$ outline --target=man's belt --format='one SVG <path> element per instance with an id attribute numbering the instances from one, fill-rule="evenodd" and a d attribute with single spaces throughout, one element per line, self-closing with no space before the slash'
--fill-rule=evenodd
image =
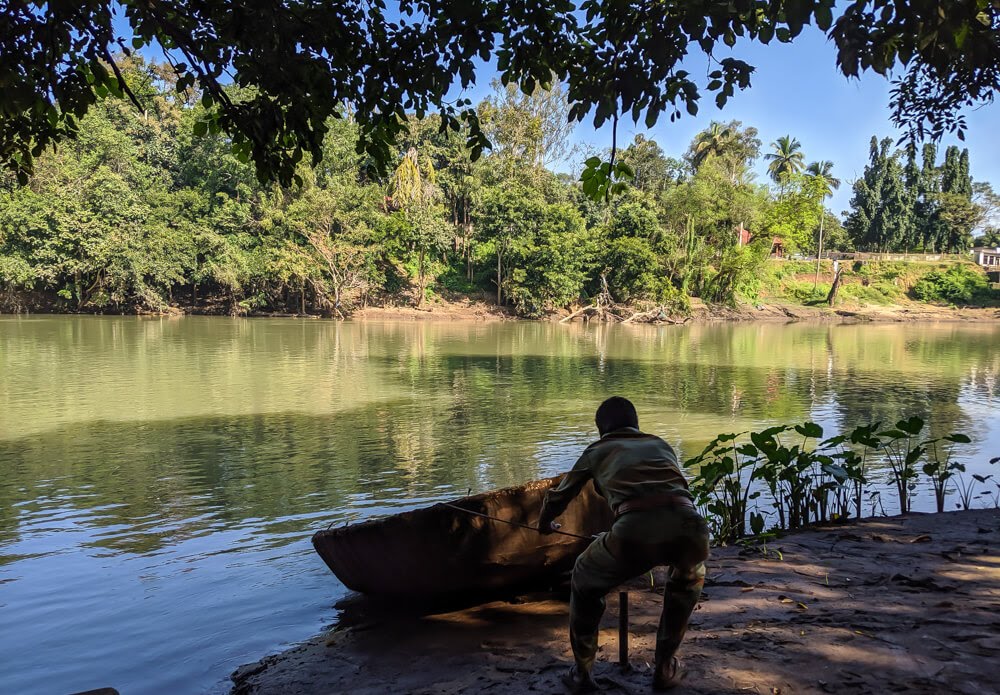
<path id="1" fill-rule="evenodd" d="M 616 518 L 633 511 L 667 508 L 685 507 L 694 510 L 695 506 L 689 498 L 676 492 L 671 492 L 634 498 L 623 502 L 616 507 L 615 512 Z"/>

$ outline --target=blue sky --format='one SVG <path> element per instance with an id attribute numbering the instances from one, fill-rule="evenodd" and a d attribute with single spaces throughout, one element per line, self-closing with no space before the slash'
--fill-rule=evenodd
<path id="1" fill-rule="evenodd" d="M 801 141 L 806 161 L 831 160 L 835 173 L 843 182 L 828 204 L 830 209 L 839 213 L 849 207 L 851 181 L 861 176 L 868 158 L 868 145 L 872 135 L 899 137 L 889 118 L 889 81 L 875 74 L 867 74 L 858 79 L 848 80 L 836 68 L 836 48 L 819 31 L 807 29 L 793 44 L 752 45 L 741 51 L 739 56 L 757 68 L 750 89 L 737 93 L 722 111 L 716 108 L 711 97 L 705 101 L 697 117 L 685 118 L 671 124 L 667 118 L 649 130 L 628 123 L 618 137 L 640 133 L 655 139 L 668 154 L 682 154 L 694 135 L 714 120 L 739 120 L 758 129 L 765 151 L 778 136 L 789 134 Z M 941 148 L 952 143 L 969 147 L 972 177 L 1000 186 L 1000 139 L 996 135 L 1000 105 L 990 104 L 968 114 L 968 129 L 964 145 L 954 137 L 943 139 Z M 579 127 L 575 137 L 610 147 L 610 132 L 595 132 L 592 126 Z M 757 167 L 760 178 L 766 175 L 766 166 L 762 161 Z"/>
<path id="2" fill-rule="evenodd" d="M 837 214 L 849 208 L 851 182 L 862 175 L 868 156 L 870 136 L 898 138 L 900 133 L 892 127 L 889 117 L 889 81 L 873 73 L 849 81 L 836 68 L 836 49 L 820 31 L 808 27 L 792 44 L 738 45 L 733 54 L 757 67 L 750 89 L 737 93 L 721 111 L 715 105 L 712 93 L 704 97 L 698 117 L 684 116 L 672 124 L 667 116 L 651 129 L 624 120 L 619 126 L 619 143 L 628 143 L 637 132 L 656 140 L 668 155 L 681 156 L 694 136 L 714 120 L 739 120 L 758 129 L 764 152 L 777 137 L 788 134 L 800 140 L 807 161 L 832 160 L 835 173 L 844 183 L 827 204 Z M 1000 190 L 1000 138 L 997 133 L 1000 104 L 989 104 L 967 114 L 968 127 L 965 144 L 952 136 L 941 140 L 939 161 L 947 144 L 969 147 L 972 178 L 988 181 Z M 586 120 L 575 129 L 574 138 L 578 144 L 609 148 L 612 140 L 610 126 L 597 130 Z M 493 72 L 482 71 L 476 87 L 465 94 L 476 101 L 488 95 Z M 699 53 L 687 61 L 684 67 L 694 74 L 707 71 L 705 59 Z M 762 159 L 757 166 L 759 180 L 766 180 L 766 163 Z M 572 170 L 569 162 L 563 169 Z"/>

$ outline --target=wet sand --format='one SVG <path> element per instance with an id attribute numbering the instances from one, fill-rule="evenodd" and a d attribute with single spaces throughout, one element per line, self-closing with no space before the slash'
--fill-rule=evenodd
<path id="1" fill-rule="evenodd" d="M 1000 693 L 1000 510 L 978 510 L 940 514 L 918 514 L 819 527 L 785 535 L 763 547 L 714 549 L 705 589 L 680 654 L 688 674 L 677 693 L 970 693 Z M 391 619 L 364 605 L 344 618 L 347 624 L 286 652 L 246 666 L 233 673 L 233 694 L 378 693 L 565 693 L 559 679 L 570 659 L 566 629 L 568 606 L 564 597 L 548 594 L 494 602 L 461 610 Z M 650 693 L 650 670 L 664 574 L 656 570 L 654 592 L 647 577 L 630 585 L 630 670 L 624 673 L 618 664 L 617 597 L 609 596 L 595 676 L 607 693 Z"/>

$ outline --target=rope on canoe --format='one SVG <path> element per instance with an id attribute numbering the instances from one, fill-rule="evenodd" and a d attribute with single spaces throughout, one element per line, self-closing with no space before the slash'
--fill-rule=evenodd
<path id="1" fill-rule="evenodd" d="M 513 521 L 503 519 L 460 507 L 456 505 L 446 502 L 441 502 L 440 504 L 449 508 L 493 521 L 507 524 L 513 526 L 541 533 L 541 530 L 536 527 Z M 551 533 L 589 541 L 593 540 L 596 536 L 585 536 L 563 531 L 553 529 Z"/>

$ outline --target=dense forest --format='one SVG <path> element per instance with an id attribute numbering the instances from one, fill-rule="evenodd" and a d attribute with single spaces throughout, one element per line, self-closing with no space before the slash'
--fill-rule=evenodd
<path id="1" fill-rule="evenodd" d="M 235 314 L 268 311 L 344 316 L 368 304 L 424 304 L 429 296 L 456 293 L 485 295 L 522 316 L 539 316 L 603 294 L 617 302 L 685 310 L 691 297 L 724 304 L 758 298 L 762 268 L 779 238 L 786 253 L 815 254 L 821 229 L 826 249 L 965 251 L 997 202 L 991 188 L 971 181 L 968 152 L 949 147 L 940 166 L 933 146 L 925 147 L 919 168 L 915 151 L 893 152 L 890 141 L 872 141 L 871 163 L 856 184 L 846 227 L 826 207 L 826 199 L 840 184 L 831 162 L 808 163 L 798 140 L 786 135 L 765 148 L 755 129 L 739 122 L 715 123 L 696 137 L 685 152 L 669 157 L 656 142 L 638 135 L 612 157 L 631 183 L 600 204 L 585 194 L 588 182 L 552 170 L 561 163 L 585 160 L 598 167 L 606 153 L 582 151 L 571 144 L 567 102 L 560 88 L 528 94 L 500 85 L 477 110 L 493 148 L 472 163 L 463 132 L 441 128 L 437 117 L 409 118 L 391 173 L 382 177 L 356 149 L 358 123 L 347 109 L 328 123 L 321 163 L 314 168 L 301 162 L 292 187 L 258 183 L 246 144 L 231 143 L 206 116 L 200 93 L 175 82 L 169 67 L 122 57 L 120 66 L 146 111 L 112 95 L 102 100 L 80 121 L 79 136 L 38 157 L 33 176 L 21 186 L 12 174 L 0 179 L 0 308 L 106 312 L 186 310 Z M 771 180 L 758 181 L 753 170 L 764 156 Z M 252 95 L 232 86 L 229 97 L 237 102 Z"/>
<path id="2" fill-rule="evenodd" d="M 892 140 L 872 137 L 870 148 L 870 159 L 863 176 L 854 183 L 851 212 L 846 223 L 848 232 L 859 249 L 874 251 L 901 251 L 920 250 L 928 252 L 963 253 L 972 247 L 974 230 L 994 212 L 1000 202 L 988 183 L 974 183 L 970 174 L 969 152 L 953 146 L 946 148 L 943 163 L 937 164 L 937 146 L 930 143 L 923 145 L 919 166 L 916 146 L 909 146 L 904 153 L 892 150 Z M 990 239 L 995 238 L 997 231 L 991 230 Z"/>

